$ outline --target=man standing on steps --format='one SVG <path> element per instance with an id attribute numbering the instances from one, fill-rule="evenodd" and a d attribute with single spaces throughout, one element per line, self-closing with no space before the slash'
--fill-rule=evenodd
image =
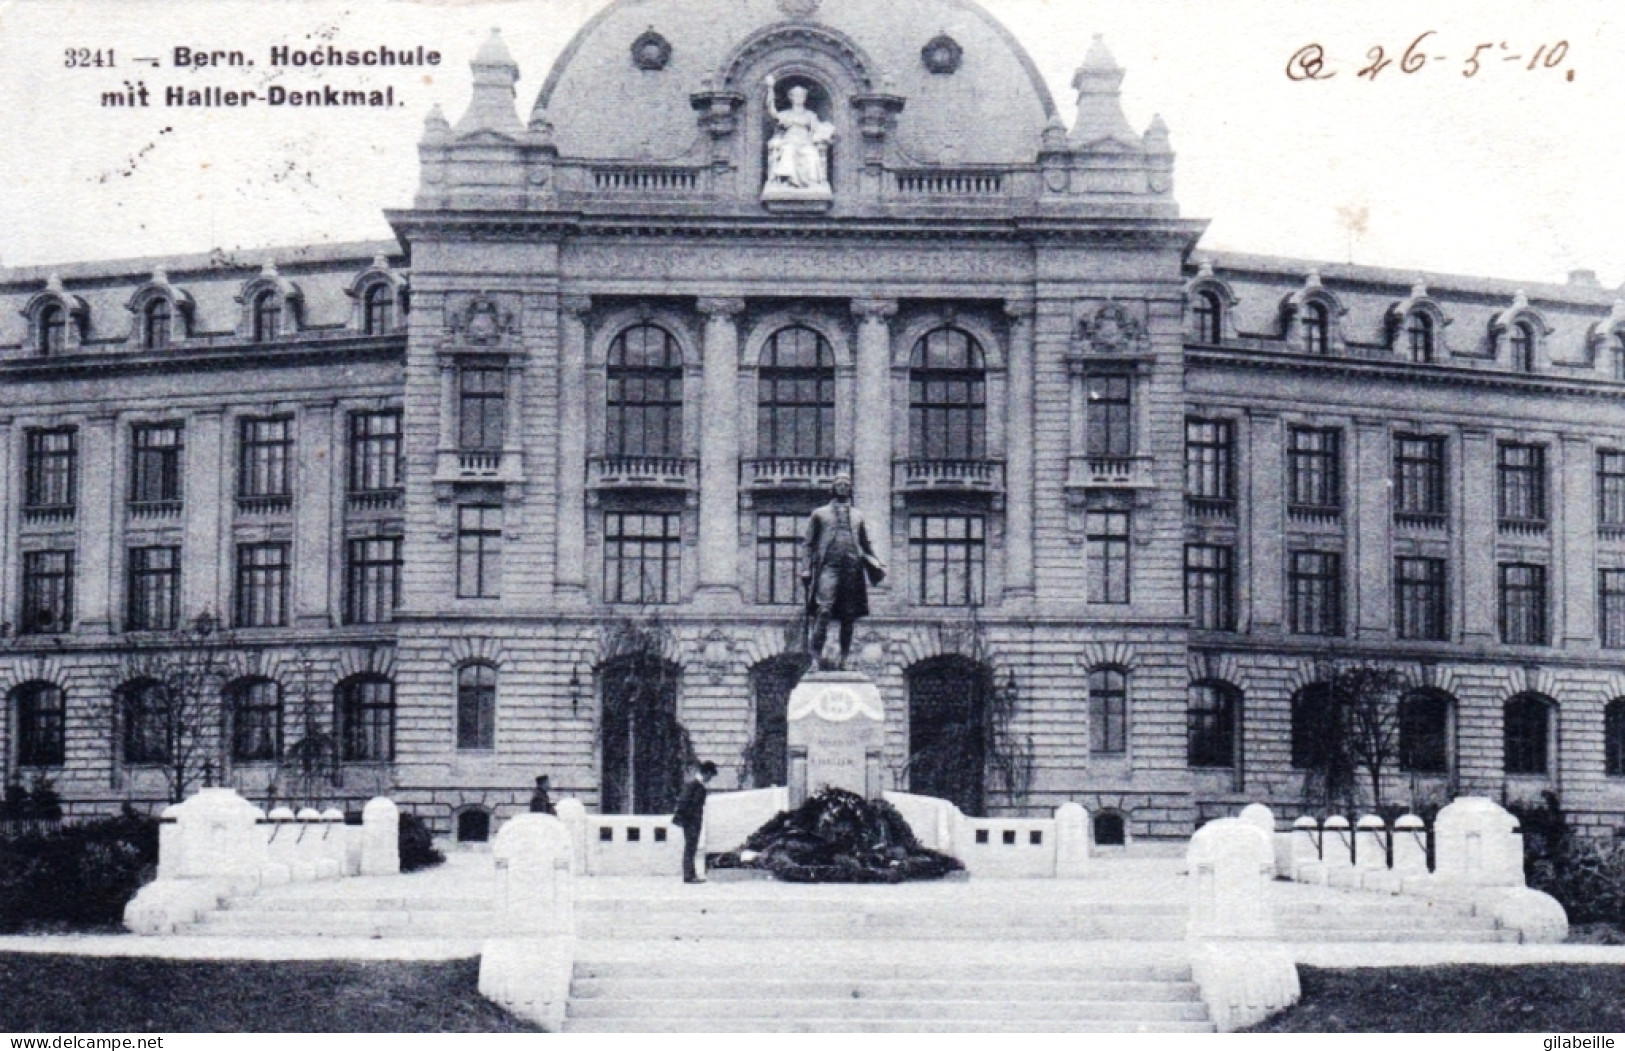
<path id="1" fill-rule="evenodd" d="M 695 768 L 693 779 L 685 784 L 680 794 L 672 820 L 684 833 L 683 876 L 685 883 L 703 883 L 707 881 L 697 875 L 695 861 L 703 821 L 708 782 L 716 775 L 718 767 L 710 761 L 703 761 Z"/>

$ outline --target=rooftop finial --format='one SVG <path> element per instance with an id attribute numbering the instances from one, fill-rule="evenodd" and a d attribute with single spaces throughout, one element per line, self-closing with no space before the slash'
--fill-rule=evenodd
<path id="1" fill-rule="evenodd" d="M 461 137 L 484 130 L 515 134 L 523 130 L 514 108 L 515 86 L 519 78 L 519 69 L 503 41 L 499 30 L 494 28 L 471 62 L 473 89 L 469 107 L 453 130 Z"/>
<path id="2" fill-rule="evenodd" d="M 1141 147 L 1141 140 L 1128 123 L 1121 106 L 1120 89 L 1124 74 L 1107 47 L 1101 34 L 1096 34 L 1082 65 L 1075 72 L 1072 85 L 1078 91 L 1077 116 L 1070 138 L 1073 146 L 1086 146 L 1110 140 L 1137 148 Z"/>

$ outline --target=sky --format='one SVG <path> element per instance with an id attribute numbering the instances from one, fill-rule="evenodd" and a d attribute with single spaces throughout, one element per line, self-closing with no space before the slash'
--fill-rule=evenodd
<path id="1" fill-rule="evenodd" d="M 1184 215 L 1209 220 L 1202 253 L 1244 252 L 1559 283 L 1573 270 L 1593 270 L 1608 289 L 1625 283 L 1625 135 L 1625 5 L 1613 0 L 1405 0 L 984 0 L 1029 51 L 1070 122 L 1072 73 L 1099 32 L 1127 73 L 1122 100 L 1130 123 L 1142 130 L 1157 113 L 1168 123 L 1177 159 L 1175 193 Z M 257 0 L 251 4 L 226 0 L 0 0 L 0 264 L 11 266 L 390 237 L 382 210 L 409 206 L 417 181 L 416 142 L 433 103 L 455 123 L 469 96 L 468 61 L 493 26 L 499 27 L 521 68 L 517 109 L 525 117 L 554 58 L 603 0 Z M 270 83 L 267 69 L 188 72 L 137 65 L 138 57 L 160 56 L 168 68 L 174 46 L 245 51 L 261 63 L 271 45 L 313 46 L 329 42 L 345 48 L 423 45 L 443 53 L 441 66 L 389 77 L 402 104 L 390 110 L 108 108 L 100 96 L 129 82 Z M 1292 79 L 1287 73 L 1293 55 L 1319 44 L 1326 79 Z M 113 51 L 114 66 L 69 67 L 68 51 Z M 1404 51 L 1424 32 L 1421 68 L 1402 70 Z M 1391 62 L 1373 76 L 1358 76 L 1377 45 Z"/>

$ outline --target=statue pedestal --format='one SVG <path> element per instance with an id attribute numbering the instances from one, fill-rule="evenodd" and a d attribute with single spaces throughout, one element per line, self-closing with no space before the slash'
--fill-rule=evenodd
<path id="1" fill-rule="evenodd" d="M 852 672 L 820 671 L 805 675 L 789 697 L 787 734 L 790 804 L 793 808 L 824 787 L 835 787 L 856 793 L 867 799 L 878 798 L 883 790 L 881 762 L 884 742 L 884 710 L 878 688 L 864 674 Z"/>

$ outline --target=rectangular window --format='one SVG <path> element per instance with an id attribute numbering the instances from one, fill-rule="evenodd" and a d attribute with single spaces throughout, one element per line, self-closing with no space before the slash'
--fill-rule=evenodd
<path id="1" fill-rule="evenodd" d="M 1343 634 L 1342 595 L 1342 557 L 1340 553 L 1317 551 L 1295 551 L 1290 554 L 1288 585 L 1292 632 L 1296 634 L 1334 636 Z"/>
<path id="2" fill-rule="evenodd" d="M 287 602 L 289 575 L 289 544 L 285 542 L 246 543 L 237 545 L 236 621 L 237 627 L 278 627 L 287 625 Z"/>
<path id="3" fill-rule="evenodd" d="M 1500 623 L 1502 643 L 1514 645 L 1547 645 L 1546 609 L 1546 568 L 1540 565 L 1513 563 L 1500 565 Z"/>
<path id="4" fill-rule="evenodd" d="M 1085 412 L 1085 443 L 1087 455 L 1093 457 L 1127 457 L 1133 454 L 1132 427 L 1131 382 L 1127 376 L 1090 376 L 1086 388 L 1087 404 Z"/>
<path id="5" fill-rule="evenodd" d="M 30 430 L 26 438 L 25 490 L 25 507 L 32 509 L 72 509 L 75 503 L 77 467 L 76 446 L 76 429 L 71 427 L 46 430 Z"/>
<path id="6" fill-rule="evenodd" d="M 638 514 L 633 513 L 605 513 L 604 600 L 614 603 L 664 604 L 678 601 L 680 594 L 681 515 L 671 513 Z"/>
<path id="7" fill-rule="evenodd" d="M 1234 429 L 1232 421 L 1188 418 L 1186 422 L 1185 491 L 1187 497 L 1201 500 L 1234 501 Z"/>
<path id="8" fill-rule="evenodd" d="M 397 410 L 374 412 L 357 412 L 350 415 L 350 430 L 349 493 L 392 491 L 401 488 L 401 412 Z"/>
<path id="9" fill-rule="evenodd" d="M 183 427 L 179 422 L 133 426 L 131 433 L 131 474 L 129 498 L 133 505 L 150 505 L 178 503 L 182 498 L 182 465 Z"/>
<path id="10" fill-rule="evenodd" d="M 506 396 L 505 391 L 506 369 L 500 365 L 464 365 L 459 371 L 459 449 L 466 451 L 500 451 L 503 447 L 503 430 Z"/>
<path id="11" fill-rule="evenodd" d="M 1114 669 L 1103 669 L 1089 674 L 1090 750 L 1092 754 L 1126 754 L 1127 704 L 1127 679 L 1123 673 Z"/>
<path id="12" fill-rule="evenodd" d="M 1604 450 L 1598 452 L 1597 465 L 1597 476 L 1598 526 L 1625 529 L 1625 452 Z"/>
<path id="13" fill-rule="evenodd" d="M 74 553 L 66 550 L 27 551 L 23 555 L 23 607 L 21 612 L 19 633 L 31 634 L 58 634 L 71 630 L 73 615 Z"/>
<path id="14" fill-rule="evenodd" d="M 1498 450 L 1498 516 L 1502 523 L 1544 523 L 1546 519 L 1546 475 L 1544 446 L 1509 443 L 1502 443 Z"/>
<path id="15" fill-rule="evenodd" d="M 913 515 L 909 521 L 911 563 L 914 576 L 913 591 L 915 604 L 929 606 L 980 606 L 984 601 L 985 569 L 985 519 L 977 515 Z"/>
<path id="16" fill-rule="evenodd" d="M 1395 560 L 1395 588 L 1398 638 L 1424 640 L 1442 640 L 1447 638 L 1445 559 L 1421 558 L 1402 557 Z"/>
<path id="17" fill-rule="evenodd" d="M 801 537 L 805 516 L 793 514 L 758 514 L 756 540 L 756 603 L 761 604 L 791 605 L 800 603 L 803 598 L 799 577 L 802 545 Z"/>
<path id="18" fill-rule="evenodd" d="M 1446 513 L 1445 482 L 1445 441 L 1443 437 L 1400 434 L 1394 438 L 1394 511 L 1396 516 L 1418 516 L 1441 519 Z"/>
<path id="19" fill-rule="evenodd" d="M 373 624 L 390 622 L 400 601 L 401 537 L 366 537 L 349 539 L 347 543 L 347 564 L 345 621 L 349 624 Z"/>
<path id="20" fill-rule="evenodd" d="M 128 552 L 126 629 L 132 631 L 167 631 L 177 628 L 179 617 L 180 548 L 171 546 L 134 547 Z"/>
<path id="21" fill-rule="evenodd" d="M 1129 602 L 1129 513 L 1115 511 L 1088 512 L 1086 519 L 1088 569 L 1088 597 L 1090 602 L 1120 604 Z"/>
<path id="22" fill-rule="evenodd" d="M 1233 548 L 1227 545 L 1187 544 L 1185 548 L 1185 611 L 1195 629 L 1230 631 L 1235 630 Z"/>
<path id="23" fill-rule="evenodd" d="M 240 423 L 238 495 L 242 499 L 291 498 L 292 417 L 273 417 L 243 419 Z"/>
<path id="24" fill-rule="evenodd" d="M 500 594 L 501 571 L 502 508 L 494 505 L 469 505 L 458 508 L 457 598 L 497 598 Z"/>
<path id="25" fill-rule="evenodd" d="M 1341 505 L 1341 464 L 1340 460 L 1341 432 L 1334 428 L 1292 427 L 1289 432 L 1288 455 L 1288 498 L 1290 506 L 1317 509 L 1339 509 Z"/>
<path id="26" fill-rule="evenodd" d="M 1604 569 L 1599 572 L 1599 630 L 1602 646 L 1611 649 L 1625 649 L 1625 569 Z"/>

